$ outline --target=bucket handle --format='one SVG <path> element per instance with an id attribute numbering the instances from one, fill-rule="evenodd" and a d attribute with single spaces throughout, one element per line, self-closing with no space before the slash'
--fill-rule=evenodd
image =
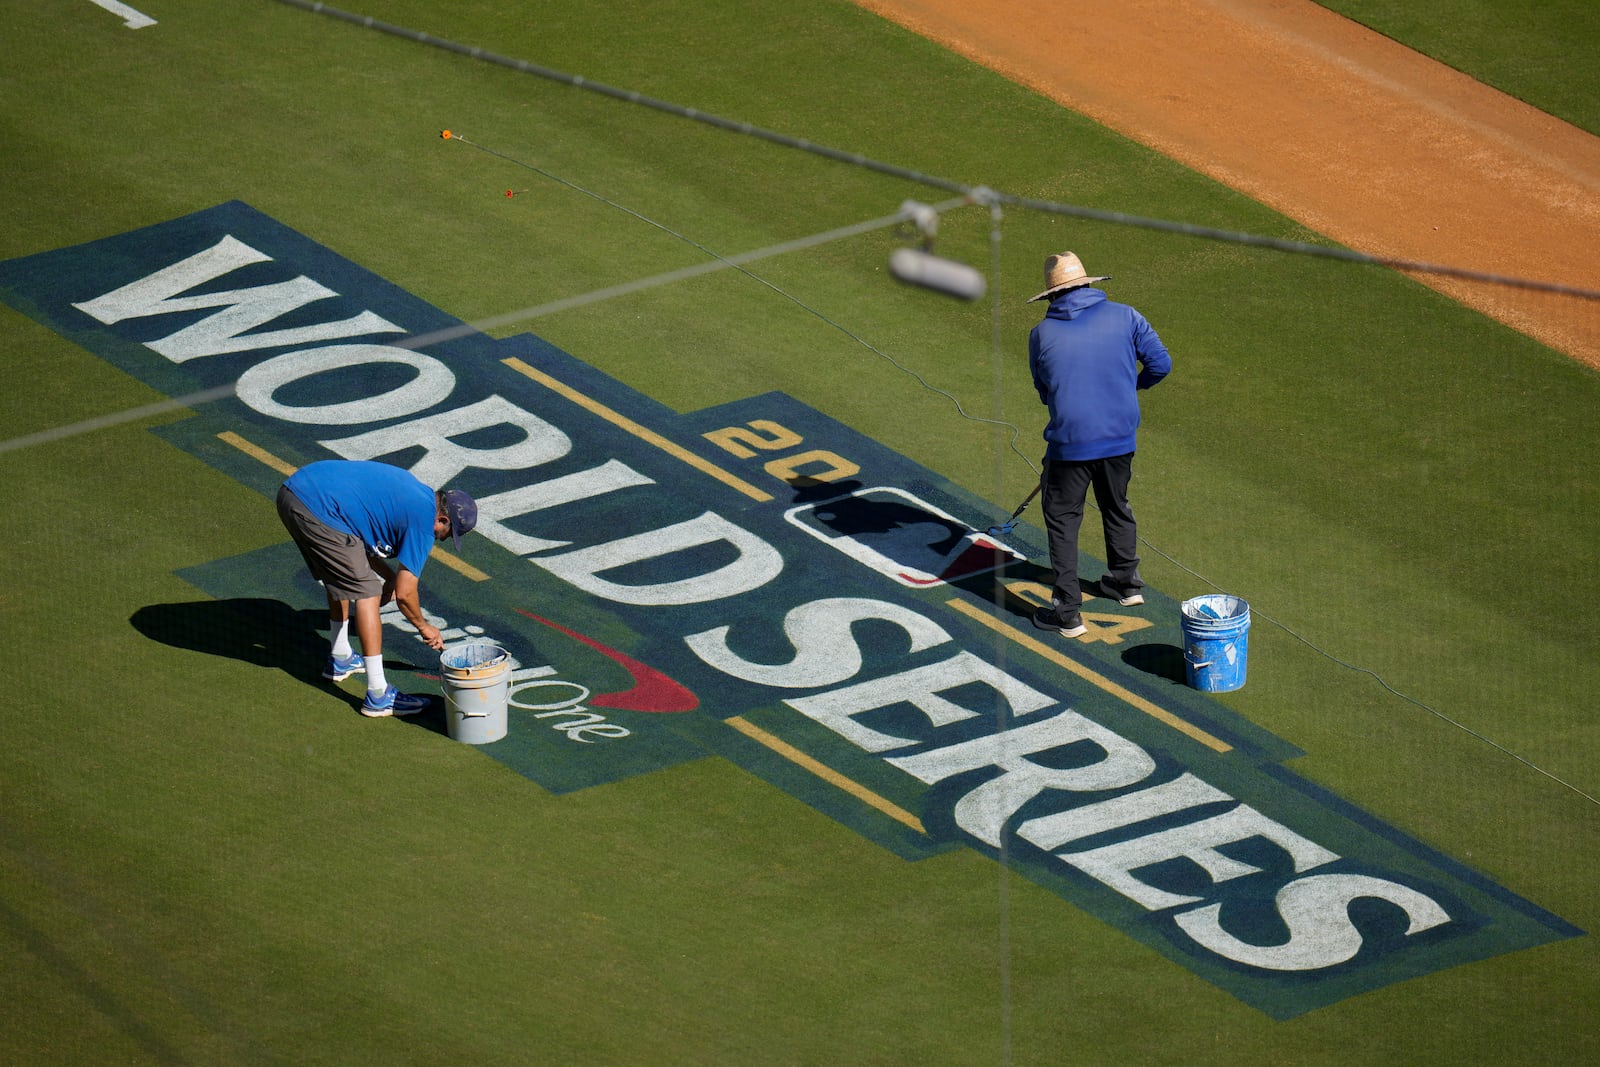
<path id="1" fill-rule="evenodd" d="M 467 718 L 488 717 L 490 713 L 488 711 L 478 712 L 473 712 L 468 710 L 462 705 L 456 701 L 447 699 L 447 705 L 452 709 L 463 719 Z"/>
<path id="2" fill-rule="evenodd" d="M 1198 661 L 1194 658 L 1194 654 L 1191 650 L 1185 649 L 1185 657 L 1192 666 L 1196 668 L 1205 668 L 1213 665 L 1213 660 Z"/>

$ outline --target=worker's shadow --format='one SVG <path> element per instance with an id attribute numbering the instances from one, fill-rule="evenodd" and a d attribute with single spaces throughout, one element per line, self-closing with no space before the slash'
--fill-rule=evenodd
<path id="1" fill-rule="evenodd" d="M 1007 623 L 1022 633 L 1043 641 L 1050 647 L 1070 647 L 1054 636 L 1037 631 L 1032 624 L 1033 611 L 1047 599 L 1054 572 L 1050 568 L 1025 560 L 1012 560 L 996 552 L 996 570 L 983 572 L 952 583 L 957 587 L 998 603 L 1001 612 L 1000 621 Z M 1186 683 L 1185 651 L 1183 647 L 1159 642 L 1148 642 L 1131 646 L 1121 653 L 1121 659 L 1130 667 L 1143 673 L 1175 683 Z M 1109 597 L 1096 582 L 1088 582 L 1083 588 L 1090 596 Z M 1024 596 L 1007 584 L 1031 583 L 1032 592 Z M 1084 612 L 1094 612 L 1096 600 L 1085 601 Z"/>
<path id="2" fill-rule="evenodd" d="M 294 609 L 281 601 L 264 598 L 233 598 L 146 606 L 130 616 L 130 623 L 142 635 L 166 645 L 280 670 L 339 697 L 356 710 L 362 705 L 361 697 L 345 691 L 340 685 L 321 678 L 328 657 L 327 612 L 321 609 Z M 407 720 L 443 732 L 445 727 L 441 703 L 436 697 L 435 707 Z M 391 659 L 386 650 L 384 672 L 422 673 L 422 669 L 402 659 Z"/>

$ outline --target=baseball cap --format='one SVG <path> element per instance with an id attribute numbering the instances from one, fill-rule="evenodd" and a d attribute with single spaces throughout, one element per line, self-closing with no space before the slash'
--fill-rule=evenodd
<path id="1" fill-rule="evenodd" d="M 457 489 L 450 489 L 443 492 L 444 506 L 446 515 L 450 521 L 451 533 L 455 547 L 459 549 L 461 536 L 472 531 L 477 523 L 478 509 L 475 500 L 465 491 Z"/>

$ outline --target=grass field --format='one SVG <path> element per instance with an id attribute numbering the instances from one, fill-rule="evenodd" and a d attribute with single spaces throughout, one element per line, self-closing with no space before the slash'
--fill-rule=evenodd
<path id="1" fill-rule="evenodd" d="M 1592 65 L 1572 62 L 1572 57 L 1593 49 L 1600 40 L 1600 10 L 1583 0 L 1552 0 L 1540 3 L 1507 5 L 1480 0 L 1457 0 L 1426 5 L 1399 5 L 1363 0 L 1331 0 L 1323 5 L 1589 132 L 1600 133 L 1600 85 Z"/>
<path id="2" fill-rule="evenodd" d="M 534 1063 L 541 1064 L 1578 1063 L 1599 1056 L 1600 956 L 1588 935 L 1442 970 L 1278 1022 L 979 852 L 955 849 L 912 864 L 728 760 L 712 757 L 558 796 L 436 732 L 359 718 L 342 697 L 295 678 L 280 654 L 295 638 L 267 627 L 221 656 L 151 639 L 132 619 L 205 598 L 177 573 L 284 542 L 268 498 L 149 431 L 185 417 L 172 412 L 0 454 L 7 508 L 0 589 L 9 647 L 0 753 L 0 1060 L 12 1063 Z M 1070 247 L 1152 320 L 1175 355 L 1173 378 L 1146 396 L 1135 490 L 1150 586 L 1179 599 L 1220 587 L 1252 602 L 1251 683 L 1221 703 L 1304 753 L 1292 771 L 1582 930 L 1600 926 L 1594 635 L 1600 622 L 1600 375 L 1407 279 L 1379 270 L 1017 210 L 1000 224 L 1000 312 L 895 286 L 884 262 L 905 236 L 884 230 L 752 265 L 775 289 L 730 271 L 563 311 L 491 332 L 531 332 L 680 414 L 778 390 L 1008 512 L 1030 489 L 1040 415 L 1023 356 L 1044 254 Z M 0 260 L 67 248 L 239 199 L 456 318 L 471 321 L 568 297 L 869 219 L 946 194 L 265 1 L 145 0 L 158 25 L 134 31 L 96 5 L 0 0 L 9 57 L 0 70 L 5 175 Z M 919 171 L 1039 199 L 1285 238 L 1317 240 L 1284 218 L 843 2 L 348 0 L 376 18 Z M 10 306 L 0 313 L 1 438 L 13 439 L 162 400 L 162 394 Z M 938 251 L 986 267 L 994 246 L 988 213 L 968 207 L 941 220 Z M 963 417 L 883 355 L 1022 436 Z M 302 628 L 314 603 L 284 588 L 280 626 Z"/>

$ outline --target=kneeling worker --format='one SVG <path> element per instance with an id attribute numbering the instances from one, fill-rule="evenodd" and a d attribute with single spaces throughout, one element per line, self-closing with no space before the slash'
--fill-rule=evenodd
<path id="1" fill-rule="evenodd" d="M 312 576 L 323 585 L 328 603 L 332 648 L 323 677 L 336 682 L 365 671 L 368 690 L 360 712 L 369 717 L 413 714 L 428 707 L 429 698 L 401 693 L 383 677 L 381 607 L 393 600 L 430 649 L 443 650 L 444 642 L 438 629 L 425 621 L 418 598 L 419 578 L 433 544 L 451 536 L 458 550 L 461 536 L 475 528 L 477 503 L 464 490 L 433 490 L 402 468 L 376 461 L 327 460 L 309 464 L 290 477 L 280 488 L 276 502 L 280 518 L 297 545 Z M 349 636 L 352 602 L 362 656 L 354 655 Z"/>

